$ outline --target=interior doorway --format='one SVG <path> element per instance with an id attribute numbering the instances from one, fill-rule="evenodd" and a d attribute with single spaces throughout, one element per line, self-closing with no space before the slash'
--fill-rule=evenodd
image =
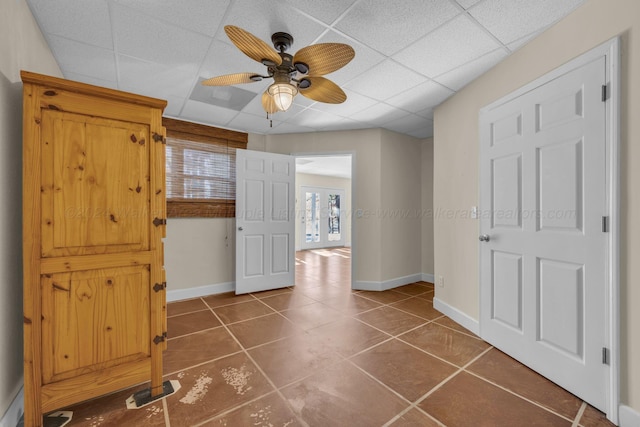
<path id="1" fill-rule="evenodd" d="M 296 246 L 296 284 L 302 283 L 306 286 L 319 286 L 323 284 L 351 288 L 352 280 L 352 205 L 353 191 L 352 172 L 353 154 L 320 154 L 314 155 L 296 155 L 296 219 L 295 224 Z"/>

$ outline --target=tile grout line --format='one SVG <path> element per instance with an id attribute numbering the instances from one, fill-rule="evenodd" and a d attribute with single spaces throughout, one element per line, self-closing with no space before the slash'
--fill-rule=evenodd
<path id="1" fill-rule="evenodd" d="M 217 414 L 213 417 L 196 424 L 191 427 L 199 427 L 207 424 L 217 419 L 227 415 L 238 409 L 245 407 L 255 402 L 272 394 L 276 393 L 275 389 L 264 394 L 226 410 Z"/>
<path id="2" fill-rule="evenodd" d="M 164 411 L 164 415 L 165 427 L 171 427 L 169 416 L 169 412 L 168 405 L 166 399 L 166 397 L 165 396 L 162 400 L 163 407 Z"/>
<path id="3" fill-rule="evenodd" d="M 571 427 L 578 427 L 582 417 L 583 416 L 587 406 L 587 403 L 583 401 L 580 408 L 577 413 L 575 419 L 574 419 Z"/>
<path id="4" fill-rule="evenodd" d="M 544 406 L 509 389 L 501 385 L 481 376 L 480 375 L 468 370 L 465 367 L 464 371 L 469 374 L 502 390 L 529 403 L 566 420 L 571 422 L 574 421 L 565 416 L 558 413 L 551 409 Z"/>
<path id="5" fill-rule="evenodd" d="M 217 357 L 213 358 L 197 364 L 182 368 L 178 370 L 163 374 L 163 378 L 164 377 L 172 375 L 177 374 L 184 371 L 200 367 L 206 364 L 211 362 L 215 362 L 225 358 L 228 357 L 236 355 L 242 352 L 242 350 L 239 350 L 234 352 Z"/>

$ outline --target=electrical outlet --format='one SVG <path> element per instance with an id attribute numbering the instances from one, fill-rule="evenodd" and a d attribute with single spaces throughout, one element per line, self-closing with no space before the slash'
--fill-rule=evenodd
<path id="1" fill-rule="evenodd" d="M 440 287 L 444 287 L 444 280 L 443 276 L 438 276 L 438 286 Z"/>

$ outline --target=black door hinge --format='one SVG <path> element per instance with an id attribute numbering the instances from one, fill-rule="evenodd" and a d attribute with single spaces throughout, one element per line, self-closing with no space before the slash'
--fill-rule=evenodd
<path id="1" fill-rule="evenodd" d="M 157 335 L 153 340 L 154 344 L 158 345 L 160 343 L 165 341 L 166 337 L 166 332 L 164 332 L 163 335 Z"/>
<path id="2" fill-rule="evenodd" d="M 609 363 L 609 353 L 607 348 L 603 346 L 602 351 L 602 363 L 606 365 L 610 364 Z"/>
<path id="3" fill-rule="evenodd" d="M 602 216 L 602 232 L 608 232 L 609 230 L 609 217 L 607 216 Z"/>
<path id="4" fill-rule="evenodd" d="M 162 144 L 166 144 L 166 138 L 162 135 L 154 132 L 152 136 L 152 139 L 156 142 L 161 142 Z"/>
<path id="5" fill-rule="evenodd" d="M 166 282 L 161 282 L 163 283 L 156 283 L 153 287 L 153 289 L 156 293 L 166 288 Z"/>
<path id="6" fill-rule="evenodd" d="M 606 102 L 608 98 L 608 85 L 604 84 L 606 85 L 602 85 L 602 102 Z"/>
<path id="7" fill-rule="evenodd" d="M 153 219 L 153 224 L 157 227 L 161 225 L 166 225 L 167 222 L 166 219 L 157 218 L 157 217 Z"/>

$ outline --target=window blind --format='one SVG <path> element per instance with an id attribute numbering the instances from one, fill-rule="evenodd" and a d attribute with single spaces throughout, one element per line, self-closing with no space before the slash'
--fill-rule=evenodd
<path id="1" fill-rule="evenodd" d="M 167 213 L 169 217 L 235 217 L 235 202 L 236 180 L 235 160 L 237 148 L 246 148 L 246 134 L 170 119 L 162 119 L 167 131 L 166 166 Z"/>

